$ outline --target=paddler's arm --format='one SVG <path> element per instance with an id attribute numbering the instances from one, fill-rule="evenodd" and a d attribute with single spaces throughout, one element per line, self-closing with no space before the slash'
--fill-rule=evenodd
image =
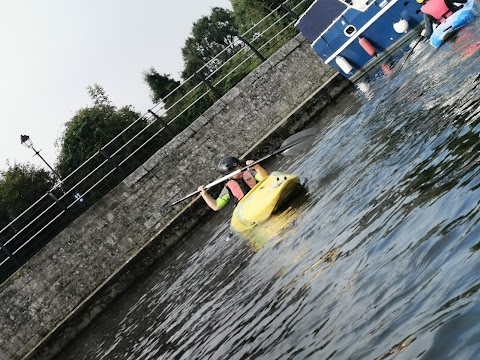
<path id="1" fill-rule="evenodd" d="M 430 38 L 433 32 L 433 23 L 429 15 L 425 14 L 424 15 L 424 23 L 425 21 L 424 28 L 420 35 L 428 39 Z"/>
<path id="2" fill-rule="evenodd" d="M 268 177 L 268 172 L 259 164 L 255 164 L 251 169 L 255 170 L 260 176 L 261 177 L 260 180 L 262 180 Z M 247 160 L 246 163 L 247 166 L 253 163 L 255 161 L 251 160 Z M 250 169 L 251 168 L 247 169 L 250 170 Z"/>
<path id="3" fill-rule="evenodd" d="M 211 209 L 215 211 L 219 211 L 221 209 L 217 204 L 216 200 L 208 194 L 204 186 L 205 185 L 200 185 L 197 190 L 199 191 L 202 197 L 207 204 Z"/>

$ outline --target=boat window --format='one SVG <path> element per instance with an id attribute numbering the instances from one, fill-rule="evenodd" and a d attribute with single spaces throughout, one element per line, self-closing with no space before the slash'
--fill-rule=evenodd
<path id="1" fill-rule="evenodd" d="M 368 6 L 375 0 L 339 0 L 342 2 L 346 4 L 347 6 L 363 12 L 364 11 L 368 8 Z"/>
<path id="2" fill-rule="evenodd" d="M 356 32 L 356 28 L 352 25 L 347 26 L 344 30 L 344 34 L 348 37 L 350 37 L 353 36 Z"/>
<path id="3" fill-rule="evenodd" d="M 310 43 L 312 43 L 330 26 L 335 22 L 337 17 L 341 15 L 346 9 L 345 4 L 340 2 L 337 0 L 319 0 L 314 2 L 310 7 L 301 17 L 296 24 L 297 27 Z"/>

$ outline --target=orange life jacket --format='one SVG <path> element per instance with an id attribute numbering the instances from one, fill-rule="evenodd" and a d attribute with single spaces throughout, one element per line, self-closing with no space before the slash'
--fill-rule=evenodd
<path id="1" fill-rule="evenodd" d="M 431 16 L 438 21 L 437 24 L 444 22 L 447 18 L 453 14 L 453 12 L 447 5 L 444 0 L 430 0 L 421 7 L 421 11 L 426 14 Z"/>
<path id="2" fill-rule="evenodd" d="M 227 180 L 226 186 L 230 192 L 235 198 L 238 201 L 242 199 L 248 192 L 252 188 L 257 184 L 253 174 L 249 171 L 245 171 L 243 174 L 242 179 L 237 180 L 231 179 Z"/>

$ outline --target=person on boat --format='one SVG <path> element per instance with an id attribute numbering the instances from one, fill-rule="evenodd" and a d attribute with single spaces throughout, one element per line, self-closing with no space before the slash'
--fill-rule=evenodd
<path id="1" fill-rule="evenodd" d="M 422 30 L 421 35 L 428 39 L 432 35 L 433 31 L 433 24 L 439 25 L 460 8 L 461 7 L 456 6 L 452 1 L 448 0 L 417 0 L 418 3 L 423 4 L 420 10 L 424 13 L 425 29 Z M 454 3 L 465 3 L 469 0 L 455 0 Z"/>
<path id="2" fill-rule="evenodd" d="M 256 185 L 256 183 L 268 177 L 268 173 L 263 167 L 256 163 L 252 168 L 234 175 L 229 179 L 227 181 L 218 198 L 216 200 L 210 195 L 207 192 L 203 184 L 197 188 L 202 197 L 210 208 L 215 211 L 218 211 L 222 208 L 233 198 L 238 202 L 240 200 Z M 221 173 L 226 175 L 237 170 L 242 168 L 240 160 L 235 157 L 230 156 L 221 160 L 218 165 L 218 169 Z M 253 160 L 247 160 L 246 163 L 247 166 L 253 163 Z"/>

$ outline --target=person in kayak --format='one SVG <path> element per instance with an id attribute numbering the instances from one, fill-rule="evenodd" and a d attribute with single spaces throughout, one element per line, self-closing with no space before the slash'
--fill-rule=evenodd
<path id="1" fill-rule="evenodd" d="M 212 210 L 218 211 L 222 208 L 233 198 L 238 202 L 240 200 L 256 185 L 256 183 L 268 177 L 268 173 L 263 167 L 256 163 L 252 168 L 252 170 L 248 169 L 233 176 L 227 181 L 218 198 L 216 200 L 210 195 L 207 192 L 203 184 L 197 188 L 203 199 Z M 241 162 L 238 158 L 229 156 L 221 160 L 218 165 L 218 169 L 222 174 L 226 175 L 237 170 L 242 168 Z M 253 160 L 247 160 L 245 164 L 247 166 L 253 163 Z"/>
<path id="2" fill-rule="evenodd" d="M 417 0 L 418 3 L 423 4 L 420 10 L 424 13 L 425 29 L 422 30 L 421 35 L 422 36 L 428 39 L 432 35 L 433 31 L 433 24 L 439 25 L 455 12 L 461 8 L 457 7 L 452 1 L 448 0 Z M 455 0 L 455 3 L 465 3 L 469 0 Z"/>

